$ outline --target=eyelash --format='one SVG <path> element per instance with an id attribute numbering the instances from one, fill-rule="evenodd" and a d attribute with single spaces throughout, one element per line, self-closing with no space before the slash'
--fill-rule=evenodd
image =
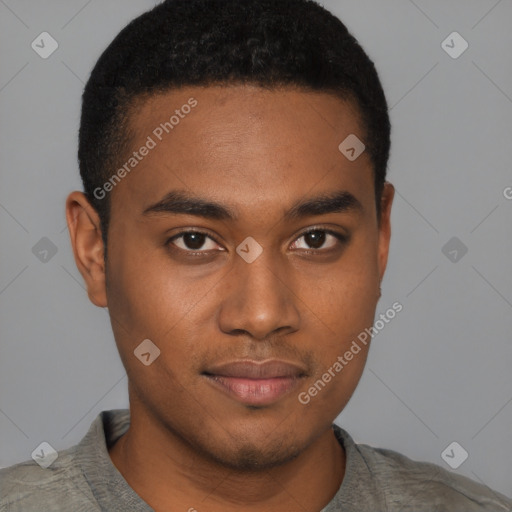
<path id="1" fill-rule="evenodd" d="M 339 232 L 325 228 L 311 228 L 299 235 L 294 241 L 295 242 L 301 238 L 311 233 L 323 233 L 334 236 L 339 242 L 342 245 L 346 244 L 349 240 L 348 236 Z M 174 235 L 166 241 L 165 246 L 168 247 L 175 240 L 181 238 L 185 235 L 194 233 L 195 234 L 203 235 L 212 240 L 217 244 L 221 245 L 215 238 L 208 233 L 198 230 L 185 230 L 187 231 L 182 231 Z M 210 251 L 195 251 L 183 249 L 175 246 L 176 250 L 185 252 L 188 257 L 204 257 L 205 255 L 209 255 Z M 334 249 L 313 249 L 309 250 L 303 249 L 301 251 L 307 254 L 312 254 L 327 253 Z M 217 253 L 221 251 L 213 251 Z"/>

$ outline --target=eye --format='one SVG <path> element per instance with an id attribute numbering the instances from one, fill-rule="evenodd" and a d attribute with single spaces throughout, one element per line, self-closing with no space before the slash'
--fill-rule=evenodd
<path id="1" fill-rule="evenodd" d="M 172 244 L 180 249 L 193 254 L 195 252 L 207 252 L 216 250 L 219 245 L 213 238 L 206 233 L 198 231 L 187 231 L 176 234 L 166 242 L 166 245 Z M 203 248 L 203 250 L 199 249 Z"/>
<path id="2" fill-rule="evenodd" d="M 327 252 L 348 241 L 348 236 L 338 232 L 326 229 L 313 229 L 304 233 L 293 243 L 292 248 L 295 249 L 303 249 L 307 251 L 313 250 L 313 252 L 322 249 L 322 252 Z M 300 239 L 303 239 L 303 243 L 299 244 Z"/>

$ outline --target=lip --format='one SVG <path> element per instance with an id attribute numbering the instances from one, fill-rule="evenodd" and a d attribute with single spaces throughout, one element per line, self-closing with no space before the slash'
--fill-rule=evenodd
<path id="1" fill-rule="evenodd" d="M 301 366 L 287 361 L 277 360 L 256 361 L 252 360 L 239 360 L 210 367 L 203 374 L 214 387 L 241 402 L 250 405 L 267 405 L 275 402 L 292 391 L 306 374 L 305 369 Z"/>

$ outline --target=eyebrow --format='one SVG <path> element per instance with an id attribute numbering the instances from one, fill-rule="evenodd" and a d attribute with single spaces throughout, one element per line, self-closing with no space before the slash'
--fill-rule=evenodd
<path id="1" fill-rule="evenodd" d="M 184 191 L 174 190 L 165 195 L 161 200 L 145 209 L 141 214 L 147 216 L 158 214 L 185 214 L 197 216 L 213 220 L 237 220 L 238 216 L 235 210 L 226 205 L 191 195 Z M 283 216 L 284 220 L 289 221 L 296 220 L 310 216 L 317 216 L 332 213 L 363 213 L 364 209 L 360 201 L 352 194 L 347 191 L 342 190 L 331 193 L 325 193 L 318 196 L 296 202 Z"/>

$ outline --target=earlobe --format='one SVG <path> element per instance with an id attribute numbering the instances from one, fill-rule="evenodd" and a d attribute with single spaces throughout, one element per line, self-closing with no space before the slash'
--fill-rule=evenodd
<path id="1" fill-rule="evenodd" d="M 99 216 L 82 192 L 75 191 L 68 195 L 66 202 L 66 218 L 76 265 L 85 281 L 89 298 L 93 304 L 99 307 L 107 307 L 105 280 L 104 246 L 101 234 L 101 226 Z"/>

